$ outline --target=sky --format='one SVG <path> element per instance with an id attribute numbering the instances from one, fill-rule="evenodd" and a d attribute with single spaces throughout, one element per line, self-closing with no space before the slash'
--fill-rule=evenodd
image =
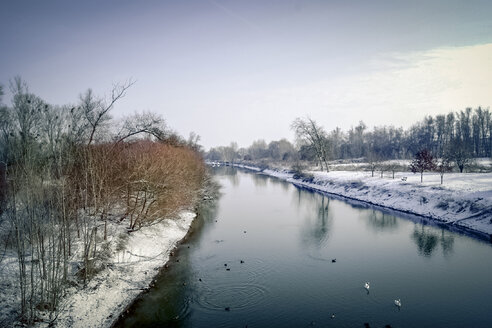
<path id="1" fill-rule="evenodd" d="M 2 0 L 0 14 L 0 83 L 8 88 L 9 80 L 19 75 L 28 83 L 31 91 L 52 104 L 72 104 L 77 102 L 79 95 L 89 88 L 102 97 L 108 96 L 113 84 L 132 79 L 136 82 L 111 113 L 117 118 L 138 112 L 149 111 L 161 114 L 169 126 L 186 138 L 190 132 L 197 132 L 205 149 L 234 141 L 245 147 L 258 139 L 275 140 L 294 137 L 289 125 L 295 118 L 310 116 L 329 131 L 337 127 L 347 130 L 362 120 L 369 126 L 391 125 L 407 127 L 429 115 L 461 110 L 467 107 L 492 106 L 492 1 L 421 0 L 300 1 L 293 0 L 233 1 L 220 0 L 144 1 L 52 1 Z M 8 93 L 3 100 L 8 104 L 10 100 Z"/>

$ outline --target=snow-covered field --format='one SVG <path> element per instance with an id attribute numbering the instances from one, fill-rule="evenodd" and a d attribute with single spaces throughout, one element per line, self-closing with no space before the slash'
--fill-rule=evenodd
<path id="1" fill-rule="evenodd" d="M 374 177 L 371 177 L 371 172 L 353 171 L 336 171 L 328 172 L 310 171 L 305 173 L 313 177 L 294 178 L 294 174 L 287 170 L 264 169 L 262 173 L 277 177 L 300 186 L 314 190 L 338 195 L 403 212 L 419 215 L 456 228 L 482 233 L 484 237 L 492 235 L 492 173 L 450 173 L 444 175 L 444 184 L 440 185 L 440 175 L 436 173 L 424 173 L 424 183 L 420 183 L 420 174 L 414 174 L 410 172 L 397 172 L 393 180 L 391 173 L 386 173 L 382 179 L 379 172 L 375 172 Z M 237 167 L 252 168 L 242 165 L 238 163 Z M 401 180 L 406 176 L 406 181 Z"/>
<path id="2" fill-rule="evenodd" d="M 106 268 L 92 279 L 85 288 L 75 287 L 69 288 L 61 304 L 54 327 L 78 327 L 82 328 L 95 327 L 109 327 L 117 317 L 144 289 L 148 288 L 153 279 L 168 260 L 173 249 L 186 235 L 195 216 L 194 213 L 186 211 L 181 213 L 177 219 L 164 220 L 153 225 L 144 227 L 130 234 L 126 234 L 126 224 L 113 222 L 111 224 L 112 235 L 116 242 L 123 240 L 124 245 L 123 250 L 113 253 Z M 11 318 L 17 303 L 17 291 L 16 278 L 18 267 L 16 258 L 13 254 L 4 258 L 0 275 L 2 291 L 0 295 L 0 326 L 6 325 L 10 327 L 12 325 L 4 318 Z M 48 317 L 45 321 L 37 322 L 36 327 L 47 327 L 49 323 Z"/>

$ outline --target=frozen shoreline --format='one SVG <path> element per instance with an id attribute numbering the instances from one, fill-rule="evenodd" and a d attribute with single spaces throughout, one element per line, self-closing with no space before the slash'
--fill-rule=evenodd
<path id="1" fill-rule="evenodd" d="M 258 172 L 287 181 L 301 187 L 316 191 L 335 195 L 406 213 L 424 217 L 442 225 L 448 225 L 452 227 L 475 233 L 483 238 L 492 240 L 492 173 L 452 173 L 444 175 L 444 184 L 440 186 L 440 175 L 435 173 L 427 173 L 424 177 L 424 182 L 420 184 L 420 175 L 415 175 L 409 172 L 400 172 L 395 175 L 395 179 L 388 177 L 380 178 L 378 171 L 373 178 L 370 172 L 354 171 L 340 171 L 324 172 L 314 171 L 306 172 L 313 177 L 294 178 L 294 173 L 288 170 L 274 169 L 261 169 L 253 165 L 234 164 L 234 166 Z M 407 181 L 402 181 L 401 177 L 406 177 Z"/>

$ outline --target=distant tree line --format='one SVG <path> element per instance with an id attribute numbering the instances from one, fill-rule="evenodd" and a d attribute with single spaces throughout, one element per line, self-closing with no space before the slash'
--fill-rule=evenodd
<path id="1" fill-rule="evenodd" d="M 7 241 L 3 245 L 15 251 L 18 259 L 19 313 L 21 320 L 29 324 L 35 322 L 37 311 L 50 311 L 53 320 L 64 290 L 75 278 L 69 273 L 73 262 L 78 264 L 77 277 L 83 285 L 105 265 L 104 261 L 117 246 L 108 239 L 108 219 L 126 223 L 129 232 L 161 219 L 173 217 L 182 208 L 194 204 L 200 196 L 201 185 L 205 178 L 205 168 L 199 149 L 198 136 L 192 134 L 187 142 L 168 129 L 163 119 L 152 113 L 135 114 L 119 122 L 109 116 L 116 103 L 125 96 L 133 81 L 115 85 L 108 99 L 97 97 L 91 89 L 81 94 L 76 104 L 62 106 L 52 105 L 30 92 L 26 83 L 17 77 L 10 82 L 11 105 L 2 104 L 3 89 L 0 85 L 0 239 Z"/>
<path id="2" fill-rule="evenodd" d="M 207 158 L 211 160 L 253 160 L 264 159 L 279 160 L 275 145 L 282 142 L 282 155 L 281 160 L 288 160 L 297 159 L 314 162 L 323 170 L 328 170 L 327 161 L 346 159 L 358 159 L 368 162 L 375 167 L 375 163 L 386 160 L 395 159 L 411 159 L 419 152 L 426 149 L 436 158 L 445 158 L 453 162 L 461 172 L 472 158 L 485 157 L 492 157 L 492 120 L 490 110 L 479 107 L 475 109 L 469 108 L 456 112 L 451 112 L 445 115 L 427 116 L 421 121 L 406 129 L 389 126 L 376 126 L 370 132 L 364 122 L 360 121 L 356 126 L 344 132 L 339 127 L 329 132 L 318 122 L 310 118 L 297 118 L 292 122 L 291 127 L 296 137 L 296 144 L 295 148 L 288 140 L 274 141 L 267 145 L 263 140 L 255 141 L 250 147 L 243 149 L 237 149 L 237 145 L 233 143 L 229 146 L 213 148 L 207 153 Z"/>
<path id="3" fill-rule="evenodd" d="M 289 162 L 298 157 L 298 153 L 294 146 L 286 139 L 282 139 L 278 141 L 272 141 L 267 144 L 263 138 L 255 141 L 247 148 L 238 148 L 237 143 L 233 142 L 228 146 L 221 146 L 210 149 L 205 155 L 208 160 L 215 161 L 227 161 L 232 162 L 240 160 L 253 161 L 269 160 Z"/>

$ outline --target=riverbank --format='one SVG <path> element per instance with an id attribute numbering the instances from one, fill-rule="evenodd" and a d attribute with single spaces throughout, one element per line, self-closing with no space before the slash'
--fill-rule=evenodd
<path id="1" fill-rule="evenodd" d="M 235 166 L 258 172 L 290 182 L 298 186 L 320 192 L 332 194 L 386 208 L 425 217 L 440 223 L 476 233 L 485 238 L 492 236 L 492 173 L 452 173 L 444 175 L 444 184 L 440 185 L 440 175 L 436 173 L 428 173 L 424 175 L 424 182 L 420 184 L 420 174 L 415 175 L 410 172 L 399 172 L 395 174 L 395 178 L 387 177 L 380 178 L 378 173 L 373 178 L 370 172 L 354 171 L 335 171 L 329 172 L 309 171 L 300 176 L 287 169 L 261 169 L 253 165 L 233 164 Z"/>
<path id="2" fill-rule="evenodd" d="M 97 328 L 110 327 L 118 317 L 134 300 L 138 295 L 152 286 L 154 278 L 169 260 L 174 248 L 185 238 L 196 215 L 190 211 L 183 211 L 174 219 L 167 219 L 130 233 L 127 232 L 128 223 L 117 220 L 108 220 L 108 227 L 109 234 L 108 243 L 110 250 L 100 271 L 83 288 L 77 279 L 71 279 L 72 286 L 67 289 L 57 310 L 50 319 L 48 312 L 39 311 L 38 319 L 34 326 L 41 328 L 48 327 L 52 321 L 51 327 Z M 2 306 L 0 310 L 0 326 L 7 326 L 21 327 L 25 325 L 15 321 L 18 301 L 18 287 L 16 283 L 18 267 L 15 255 L 5 257 L 2 265 L 0 302 Z M 73 262 L 70 272 L 73 278 L 79 270 L 78 262 Z"/>
<path id="3" fill-rule="evenodd" d="M 152 286 L 152 282 L 159 271 L 169 260 L 173 250 L 186 235 L 196 215 L 192 212 L 185 211 L 180 214 L 177 219 L 164 220 L 154 225 L 143 227 L 139 230 L 131 233 L 128 237 L 125 249 L 114 253 L 110 263 L 104 273 L 100 274 L 91 280 L 86 288 L 72 291 L 74 292 L 66 298 L 65 310 L 61 313 L 56 322 L 57 327 L 110 327 L 121 312 L 128 307 L 141 292 Z"/>

